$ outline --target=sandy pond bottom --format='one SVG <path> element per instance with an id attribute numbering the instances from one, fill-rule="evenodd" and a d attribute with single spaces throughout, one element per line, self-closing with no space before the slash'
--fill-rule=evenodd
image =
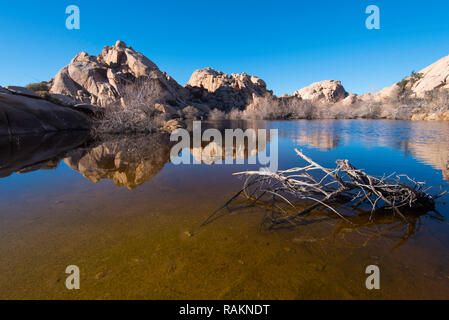
<path id="1" fill-rule="evenodd" d="M 426 216 L 421 217 L 411 232 L 396 219 L 389 217 L 380 217 L 371 223 L 363 216 L 356 218 L 360 227 L 354 227 L 321 211 L 315 211 L 306 224 L 291 229 L 269 230 L 260 227 L 263 212 L 256 208 L 239 211 L 200 227 L 204 220 L 239 189 L 242 182 L 230 174 L 249 167 L 218 165 L 176 166 L 168 163 L 150 179 L 131 190 L 116 186 L 109 178 L 93 183 L 63 162 L 54 171 L 40 170 L 25 174 L 14 174 L 0 181 L 0 299 L 323 299 L 334 298 L 338 299 L 449 298 L 449 229 L 446 221 L 439 221 Z M 384 137 L 363 140 L 363 134 L 351 135 L 345 131 L 371 132 L 381 124 L 360 122 L 298 122 L 282 124 L 270 121 L 265 127 L 278 127 L 282 131 L 280 145 L 281 167 L 290 167 L 296 160 L 291 147 L 300 146 L 318 161 L 331 163 L 337 158 L 354 156 L 356 165 L 372 172 L 411 171 L 418 178 L 424 178 L 436 185 L 445 184 L 442 169 L 424 155 L 440 155 L 447 136 L 432 132 L 427 140 L 422 138 L 422 127 L 418 138 L 408 133 L 407 139 L 399 136 L 400 143 L 386 133 L 390 139 L 386 143 Z M 368 291 L 365 286 L 365 268 L 372 264 L 379 265 L 381 272 L 381 290 Z M 65 270 L 68 265 L 78 265 L 81 273 L 81 290 L 68 291 L 65 286 Z M 385 132 L 412 131 L 414 123 L 389 123 L 378 129 Z M 441 204 L 438 210 L 447 218 L 447 205 Z M 430 149 L 421 152 L 421 144 Z M 406 152 L 402 143 L 408 141 Z M 446 124 L 441 130 L 449 130 Z M 419 146 L 411 149 L 413 143 Z"/>

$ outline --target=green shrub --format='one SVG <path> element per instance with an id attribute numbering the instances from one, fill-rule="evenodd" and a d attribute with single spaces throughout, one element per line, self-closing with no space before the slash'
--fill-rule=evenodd
<path id="1" fill-rule="evenodd" d="M 32 91 L 37 93 L 40 92 L 49 92 L 50 89 L 47 82 L 43 81 L 39 83 L 32 83 L 27 85 L 26 88 Z"/>

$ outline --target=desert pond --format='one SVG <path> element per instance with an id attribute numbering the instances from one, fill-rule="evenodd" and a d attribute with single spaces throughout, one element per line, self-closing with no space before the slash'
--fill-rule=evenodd
<path id="1" fill-rule="evenodd" d="M 92 141 L 82 132 L 0 139 L 0 299 L 57 299 L 268 299 L 449 298 L 449 206 L 447 197 L 438 201 L 437 212 L 412 216 L 409 226 L 393 215 L 382 215 L 370 220 L 369 214 L 353 215 L 351 225 L 321 209 L 312 212 L 306 222 L 291 228 L 273 230 L 260 226 L 263 215 L 260 208 L 246 208 L 233 212 L 202 226 L 207 217 L 241 188 L 242 181 L 231 173 L 259 167 L 247 164 L 215 164 L 175 165 L 170 162 L 170 139 L 164 134 L 116 137 L 101 141 Z M 208 127 L 225 128 L 279 129 L 279 169 L 286 169 L 302 163 L 294 151 L 295 146 L 324 166 L 335 167 L 336 159 L 350 159 L 353 164 L 373 175 L 396 172 L 403 173 L 434 186 L 449 189 L 449 122 L 436 122 L 380 121 L 283 121 L 209 122 Z M 79 266 L 81 275 L 81 290 L 68 291 L 65 286 L 65 268 L 70 265 Z M 379 265 L 381 276 L 381 289 L 369 291 L 365 286 L 365 267 Z M 263 150 L 236 150 L 230 157 L 248 159 Z M 199 149 L 186 149 L 196 158 L 205 146 Z"/>

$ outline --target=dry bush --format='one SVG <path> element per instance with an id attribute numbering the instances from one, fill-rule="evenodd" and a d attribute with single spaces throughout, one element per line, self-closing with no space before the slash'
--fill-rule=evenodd
<path id="1" fill-rule="evenodd" d="M 166 119 L 166 115 L 162 113 L 155 108 L 155 104 L 161 101 L 164 97 L 164 91 L 157 79 L 141 78 L 133 82 L 123 84 L 119 90 L 121 98 L 105 108 L 104 116 L 100 119 L 96 120 L 93 127 L 93 135 L 128 133 L 138 133 L 151 132 L 155 131 L 162 126 Z"/>
<path id="2" fill-rule="evenodd" d="M 227 209 L 228 213 L 250 207 L 259 206 L 266 209 L 264 220 L 268 221 L 272 227 L 290 227 L 304 222 L 303 218 L 318 208 L 323 208 L 351 224 L 348 213 L 360 211 L 369 213 L 371 221 L 375 214 L 389 212 L 400 217 L 406 224 L 410 223 L 407 216 L 419 213 L 436 212 L 436 200 L 447 194 L 448 191 L 430 192 L 434 187 L 428 186 L 423 182 L 417 181 L 404 174 L 399 175 L 393 174 L 378 177 L 370 175 L 350 164 L 349 160 L 336 160 L 337 168 L 326 168 L 315 162 L 299 150 L 295 149 L 298 156 L 305 161 L 306 166 L 292 168 L 287 170 L 272 172 L 265 170 L 234 173 L 234 175 L 245 177 L 243 187 L 221 207 L 210 215 L 202 225 L 207 224 L 226 214 L 223 209 Z M 247 206 L 239 200 L 240 196 L 247 200 Z M 237 206 L 231 206 L 238 201 Z"/>

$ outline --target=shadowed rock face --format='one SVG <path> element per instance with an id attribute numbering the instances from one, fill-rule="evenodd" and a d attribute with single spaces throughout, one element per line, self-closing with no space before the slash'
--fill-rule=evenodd
<path id="1" fill-rule="evenodd" d="M 129 47 L 123 41 L 117 41 L 116 45 L 109 47 L 105 47 L 100 55 L 96 56 L 91 56 L 84 52 L 79 53 L 67 66 L 61 69 L 55 77 L 50 92 L 57 96 L 62 95 L 71 98 L 74 104 L 79 103 L 90 103 L 104 107 L 121 99 L 122 91 L 123 84 L 132 84 L 138 79 L 144 77 L 156 82 L 163 92 L 164 100 L 160 102 L 169 102 L 169 104 L 182 104 L 188 92 L 168 75 L 160 71 L 156 65 L 142 54 Z"/>
<path id="2" fill-rule="evenodd" d="M 26 96 L 16 94 L 4 93 L 0 92 L 0 136 L 9 135 L 36 134 L 64 130 L 88 130 L 90 126 L 89 118 L 83 114 L 69 107 L 63 107 L 39 98 L 33 98 Z"/>
<path id="3" fill-rule="evenodd" d="M 86 148 L 81 148 L 70 152 L 64 161 L 72 169 L 78 171 L 85 177 L 94 183 L 104 179 L 111 179 L 115 185 L 120 187 L 124 186 L 130 189 L 134 189 L 157 175 L 163 168 L 170 159 L 170 148 L 172 143 L 169 140 L 169 135 L 162 133 L 158 134 L 139 136 L 129 136 L 121 137 L 97 143 Z"/>

